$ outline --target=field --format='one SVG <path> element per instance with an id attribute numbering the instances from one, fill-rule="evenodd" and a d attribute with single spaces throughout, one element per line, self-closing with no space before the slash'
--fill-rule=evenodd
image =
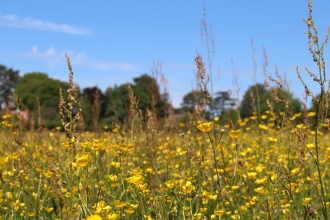
<path id="1" fill-rule="evenodd" d="M 307 22 L 310 51 L 319 69 L 319 74 L 309 74 L 320 86 L 320 95 L 314 99 L 317 107 L 315 112 L 304 109 L 300 113 L 290 114 L 289 103 L 283 83 L 271 78 L 271 82 L 279 86 L 284 95 L 280 98 L 275 95 L 275 99 L 286 106 L 282 112 L 269 105 L 269 110 L 262 112 L 255 112 L 252 116 L 223 124 L 218 116 L 208 120 L 204 117 L 205 103 L 210 100 L 205 92 L 205 101 L 198 110 L 188 115 L 185 123 L 173 120 L 170 116 L 160 121 L 150 109 L 143 113 L 138 108 L 138 99 L 130 88 L 130 108 L 129 119 L 124 123 L 114 119 L 111 125 L 105 126 L 94 132 L 81 131 L 81 108 L 69 58 L 69 88 L 67 96 L 60 92 L 59 114 L 61 115 L 63 126 L 52 130 L 45 129 L 40 116 L 35 126 L 26 127 L 21 116 L 14 115 L 7 111 L 2 116 L 0 132 L 1 138 L 0 165 L 0 219 L 85 219 L 89 220 L 106 219 L 299 219 L 329 219 L 329 201 L 330 181 L 329 168 L 330 152 L 329 119 L 327 114 L 329 105 L 323 48 L 327 39 L 319 46 L 317 32 L 312 19 L 310 7 L 310 16 Z M 196 57 L 196 63 L 204 92 L 207 86 L 204 64 L 200 57 Z M 308 95 L 308 87 L 298 73 Z"/>

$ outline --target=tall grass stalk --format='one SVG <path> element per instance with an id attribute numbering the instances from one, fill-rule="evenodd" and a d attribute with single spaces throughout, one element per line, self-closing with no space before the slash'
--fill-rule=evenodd
<path id="1" fill-rule="evenodd" d="M 325 99 L 326 92 L 325 85 L 327 81 L 326 76 L 326 63 L 324 57 L 324 47 L 328 40 L 330 32 L 330 27 L 328 27 L 327 33 L 325 38 L 323 42 L 320 47 L 318 32 L 313 19 L 312 12 L 313 10 L 312 5 L 312 1 L 308 0 L 309 16 L 307 20 L 303 19 L 303 21 L 307 26 L 308 30 L 306 34 L 308 39 L 309 50 L 312 56 L 313 60 L 317 64 L 318 68 L 318 76 L 313 73 L 306 67 L 305 68 L 308 74 L 312 77 L 314 81 L 318 83 L 320 87 L 320 97 L 316 100 L 306 84 L 305 83 L 300 74 L 297 66 L 297 72 L 298 76 L 305 88 L 307 95 L 312 96 L 317 106 L 316 110 L 315 125 L 314 131 L 315 131 L 314 137 L 315 141 L 315 152 L 316 156 L 314 162 L 317 168 L 318 177 L 321 190 L 321 194 L 322 206 L 323 214 L 325 219 L 329 219 L 327 209 L 327 204 L 328 199 L 326 195 L 327 194 L 323 180 L 322 175 L 322 171 L 320 165 L 320 160 L 319 129 L 325 114 L 326 109 L 325 108 L 325 103 L 329 101 Z"/>

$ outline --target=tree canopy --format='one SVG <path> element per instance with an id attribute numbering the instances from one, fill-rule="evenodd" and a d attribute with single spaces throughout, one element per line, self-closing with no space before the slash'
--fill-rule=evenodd
<path id="1" fill-rule="evenodd" d="M 39 97 L 40 105 L 49 107 L 58 108 L 59 100 L 59 87 L 65 92 L 68 88 L 68 83 L 64 82 L 54 79 L 48 77 L 47 74 L 38 72 L 31 72 L 33 73 L 28 73 L 23 76 L 18 84 L 17 84 L 15 92 L 19 95 L 19 97 L 27 108 L 31 110 L 35 110 L 37 102 L 35 97 Z"/>
<path id="2" fill-rule="evenodd" d="M 155 79 L 147 74 L 144 74 L 139 77 L 133 79 L 134 84 L 129 84 L 138 100 L 138 106 L 141 111 L 145 113 L 147 108 L 152 111 L 159 117 L 164 117 L 164 112 L 165 104 L 167 101 L 168 95 L 164 94 L 160 94 L 159 87 Z M 122 121 L 128 116 L 129 108 L 130 105 L 129 94 L 127 87 L 127 83 L 113 88 L 109 87 L 106 91 L 105 96 L 105 106 L 106 104 L 105 116 L 109 118 L 115 117 Z"/>
<path id="3" fill-rule="evenodd" d="M 202 106 L 203 104 L 203 99 L 205 95 L 204 95 L 202 91 L 194 90 L 192 91 L 191 91 L 184 96 L 181 105 L 182 112 L 186 114 L 186 113 L 190 112 L 191 113 L 195 112 L 196 109 L 197 111 L 198 106 Z"/>
<path id="4" fill-rule="evenodd" d="M 44 73 L 36 72 L 32 72 L 24 75 L 19 82 L 16 87 L 15 92 L 21 100 L 25 108 L 26 108 L 33 112 L 33 111 L 37 110 L 37 96 L 39 99 L 41 110 L 42 116 L 45 120 L 47 128 L 51 128 L 62 125 L 61 124 L 60 116 L 58 112 L 59 98 L 59 88 L 63 88 L 62 89 L 65 94 L 68 88 L 68 83 L 58 80 L 50 78 Z"/>
<path id="5" fill-rule="evenodd" d="M 254 112 L 258 113 L 259 110 L 261 115 L 266 111 L 270 109 L 267 103 L 267 99 L 272 106 L 274 111 L 276 112 L 285 110 L 285 102 L 277 102 L 274 97 L 273 91 L 268 90 L 265 85 L 261 84 L 255 84 L 257 85 L 250 86 L 246 92 L 243 97 L 243 101 L 241 102 L 240 111 L 242 118 L 248 117 L 253 115 L 253 111 Z M 289 102 L 288 109 L 289 113 L 298 113 L 301 109 L 301 105 L 298 99 L 294 98 L 291 93 L 284 92 L 279 88 L 274 88 L 275 93 L 279 99 L 284 99 L 285 95 Z M 259 101 L 257 95 L 257 94 L 259 94 Z"/>
<path id="6" fill-rule="evenodd" d="M 12 93 L 14 90 L 20 79 L 19 72 L 18 70 L 14 70 L 10 68 L 8 70 L 7 67 L 3 65 L 0 65 L 0 110 L 4 104 L 9 105 L 9 101 L 11 96 L 12 98 Z"/>

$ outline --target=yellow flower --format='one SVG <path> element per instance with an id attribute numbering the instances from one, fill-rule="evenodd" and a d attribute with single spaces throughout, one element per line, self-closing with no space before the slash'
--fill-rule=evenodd
<path id="1" fill-rule="evenodd" d="M 128 181 L 130 183 L 137 185 L 143 184 L 143 181 L 144 179 L 142 175 L 134 175 L 134 176 L 127 178 L 126 177 L 126 181 Z"/>
<path id="2" fill-rule="evenodd" d="M 257 172 L 248 172 L 247 174 L 248 178 L 256 178 Z"/>
<path id="3" fill-rule="evenodd" d="M 222 209 L 218 210 L 215 210 L 214 213 L 215 215 L 220 217 L 224 214 L 225 210 L 226 209 Z"/>
<path id="4" fill-rule="evenodd" d="M 245 126 L 246 124 L 246 122 L 239 120 L 238 119 L 238 124 L 241 126 Z"/>
<path id="5" fill-rule="evenodd" d="M 176 186 L 177 182 L 176 180 L 170 180 L 163 183 L 167 186 L 167 187 L 171 189 L 172 188 Z"/>
<path id="6" fill-rule="evenodd" d="M 230 136 L 231 137 L 235 139 L 239 138 L 241 131 L 242 130 L 238 130 L 234 131 L 236 130 L 232 130 L 228 132 Z"/>
<path id="7" fill-rule="evenodd" d="M 256 192 L 260 194 L 267 194 L 268 192 L 269 191 L 262 186 L 257 188 L 256 187 L 255 192 Z"/>
<path id="8" fill-rule="evenodd" d="M 268 137 L 269 142 L 273 142 L 273 143 L 277 142 L 277 138 L 273 137 Z"/>
<path id="9" fill-rule="evenodd" d="M 117 145 L 115 146 L 125 152 L 131 151 L 134 147 L 134 145 L 132 144 L 123 144 L 125 143 Z"/>
<path id="10" fill-rule="evenodd" d="M 29 212 L 28 215 L 30 217 L 34 217 L 35 216 L 35 212 Z"/>
<path id="11" fill-rule="evenodd" d="M 108 220 L 116 220 L 117 218 L 117 214 L 113 213 L 115 214 L 109 214 L 107 217 Z"/>
<path id="12" fill-rule="evenodd" d="M 84 148 L 89 148 L 91 144 L 90 142 L 80 142 L 81 147 Z"/>
<path id="13" fill-rule="evenodd" d="M 293 116 L 297 117 L 300 117 L 302 113 L 300 112 L 301 113 L 297 113 Z"/>
<path id="14" fill-rule="evenodd" d="M 306 204 L 310 204 L 312 200 L 312 198 L 310 197 L 305 197 L 304 199 L 303 197 L 303 202 Z"/>
<path id="15" fill-rule="evenodd" d="M 148 215 L 149 216 L 145 215 L 144 214 L 144 219 L 149 220 L 153 220 L 152 217 L 151 217 Z"/>
<path id="16" fill-rule="evenodd" d="M 192 192 L 194 189 L 195 191 L 195 187 L 196 186 L 192 185 L 191 181 L 186 181 L 185 183 L 183 182 L 181 186 L 181 188 L 182 192 L 188 194 Z"/>
<path id="17" fill-rule="evenodd" d="M 210 132 L 213 126 L 213 122 L 209 122 L 207 123 L 203 123 L 197 126 L 197 128 L 201 131 L 206 133 Z"/>
<path id="18" fill-rule="evenodd" d="M 265 125 L 259 124 L 258 127 L 263 130 L 268 130 L 268 127 Z"/>
<path id="19" fill-rule="evenodd" d="M 218 116 L 217 115 L 214 119 L 214 121 L 219 121 L 220 117 Z"/>
<path id="20" fill-rule="evenodd" d="M 48 177 L 48 179 L 52 177 L 53 173 L 51 170 L 49 170 L 45 173 L 44 174 L 47 179 Z"/>
<path id="21" fill-rule="evenodd" d="M 48 207 L 50 208 L 46 208 L 46 211 L 50 213 L 51 212 L 55 209 L 52 207 Z"/>
<path id="22" fill-rule="evenodd" d="M 77 166 L 82 167 L 80 168 L 87 166 L 87 165 L 89 161 L 89 155 L 90 154 L 86 153 L 84 154 L 80 157 L 76 159 L 76 162 Z"/>
<path id="23" fill-rule="evenodd" d="M 135 205 L 131 204 L 130 205 L 130 206 L 124 210 L 125 212 L 129 214 L 133 214 L 137 208 L 138 206 L 138 204 Z"/>
<path id="24" fill-rule="evenodd" d="M 107 142 L 107 139 L 94 139 L 93 137 L 93 142 L 91 147 L 90 148 L 95 151 L 100 150 L 103 145 Z"/>
<path id="25" fill-rule="evenodd" d="M 91 216 L 90 216 L 86 219 L 89 220 L 102 220 L 102 218 L 98 215 L 93 215 Z"/>
<path id="26" fill-rule="evenodd" d="M 289 172 L 293 175 L 294 175 L 300 172 L 300 168 L 298 167 L 298 168 L 293 169 Z"/>
<path id="27" fill-rule="evenodd" d="M 306 146 L 308 149 L 312 149 L 316 147 L 314 144 L 315 143 L 310 143 L 312 144 L 306 144 Z"/>
<path id="28" fill-rule="evenodd" d="M 289 117 L 290 122 L 291 121 L 295 120 L 296 117 L 294 115 L 293 117 Z"/>
<path id="29" fill-rule="evenodd" d="M 314 112 L 309 112 L 308 115 L 310 117 L 312 117 L 316 115 L 316 113 Z"/>
<path id="30" fill-rule="evenodd" d="M 260 117 L 264 120 L 267 119 L 267 115 L 263 115 Z"/>
<path id="31" fill-rule="evenodd" d="M 251 120 L 255 120 L 259 117 L 257 116 L 251 116 L 250 118 Z"/>
<path id="32" fill-rule="evenodd" d="M 118 200 L 117 199 L 114 203 L 114 206 L 117 208 L 122 208 L 128 205 L 124 202 L 122 202 Z"/>
<path id="33" fill-rule="evenodd" d="M 255 183 L 258 184 L 266 184 L 268 180 L 268 177 L 266 176 L 263 178 L 255 180 Z"/>

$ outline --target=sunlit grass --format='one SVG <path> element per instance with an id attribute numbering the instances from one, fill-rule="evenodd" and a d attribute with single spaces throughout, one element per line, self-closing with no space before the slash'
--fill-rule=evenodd
<path id="1" fill-rule="evenodd" d="M 109 219 L 324 219 L 328 219 L 328 208 L 330 204 L 328 193 L 330 180 L 329 169 L 330 150 L 329 119 L 325 113 L 328 109 L 327 92 L 324 88 L 326 76 L 323 55 L 323 45 L 319 49 L 317 32 L 311 17 L 311 3 L 309 2 L 310 16 L 307 22 L 309 43 L 318 46 L 317 50 L 310 50 L 320 69 L 320 78 L 309 72 L 320 85 L 321 93 L 316 112 L 303 111 L 292 114 L 288 109 L 287 90 L 283 89 L 286 85 L 270 77 L 271 82 L 277 84 L 283 94 L 280 98 L 274 92 L 275 100 L 285 104 L 284 110 L 274 109 L 269 102 L 269 109 L 265 112 L 255 112 L 252 116 L 223 124 L 218 115 L 212 120 L 205 120 L 207 103 L 211 98 L 207 91 L 206 73 L 202 59 L 198 54 L 196 61 L 203 96 L 203 101 L 194 114 L 189 115 L 188 123 L 172 121 L 169 116 L 161 123 L 155 119 L 153 112 L 147 109 L 145 115 L 138 108 L 138 99 L 134 94 L 132 89 L 128 86 L 130 102 L 129 122 L 122 124 L 114 119 L 112 124 L 92 133 L 81 131 L 82 120 L 80 103 L 78 99 L 78 88 L 73 81 L 73 74 L 69 58 L 67 60 L 70 72 L 68 98 L 60 92 L 59 110 L 63 126 L 50 131 L 42 128 L 42 119 L 38 117 L 38 130 L 28 129 L 23 126 L 22 117 L 6 114 L 2 114 L 0 132 L 1 143 L 0 156 L 0 219 L 86 219 L 90 220 Z M 308 88 L 298 72 L 298 76 L 304 85 L 308 94 Z M 95 118 L 95 128 L 97 129 L 98 114 Z"/>
<path id="2" fill-rule="evenodd" d="M 253 119 L 248 120 L 238 129 L 225 128 L 216 121 L 198 125 L 198 121 L 193 121 L 191 125 L 181 125 L 181 136 L 179 132 L 167 133 L 158 132 L 157 137 L 152 137 L 142 131 L 136 133 L 133 143 L 121 137 L 118 131 L 102 131 L 97 139 L 94 133 L 81 133 L 76 143 L 76 155 L 70 154 L 70 147 L 65 134 L 55 130 L 45 132 L 40 140 L 37 133 L 26 131 L 19 138 L 10 128 L 9 124 L 14 123 L 7 115 L 3 116 L 2 135 L 4 142 L 0 157 L 1 177 L 1 201 L 0 212 L 2 217 L 8 219 L 35 217 L 46 219 L 61 219 L 72 217 L 95 219 L 99 216 L 103 219 L 160 219 L 164 218 L 181 219 L 241 219 L 267 218 L 275 215 L 281 219 L 293 219 L 303 216 L 321 217 L 322 200 L 320 198 L 320 187 L 314 159 L 315 154 L 314 131 L 300 124 L 289 123 L 280 131 L 276 129 L 270 115 L 264 114 L 261 124 L 256 124 Z M 328 130 L 329 124 L 323 124 L 319 132 L 320 166 L 325 187 L 328 192 L 329 179 L 327 162 L 330 157 L 330 148 Z M 304 146 L 298 138 L 304 133 Z M 214 165 L 215 159 L 219 165 Z"/>

